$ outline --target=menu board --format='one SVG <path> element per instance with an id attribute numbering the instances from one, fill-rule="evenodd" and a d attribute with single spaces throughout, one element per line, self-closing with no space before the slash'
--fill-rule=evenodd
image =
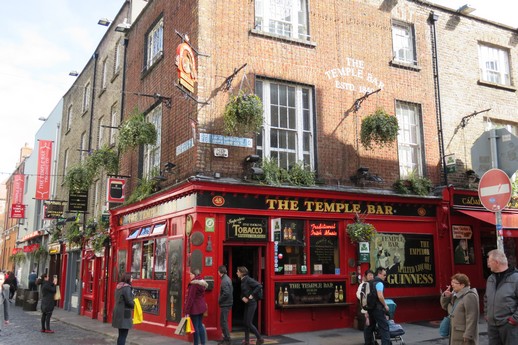
<path id="1" fill-rule="evenodd" d="M 335 270 L 338 266 L 338 234 L 336 222 L 310 222 L 309 226 L 310 246 L 310 252 L 311 274 L 335 274 Z"/>

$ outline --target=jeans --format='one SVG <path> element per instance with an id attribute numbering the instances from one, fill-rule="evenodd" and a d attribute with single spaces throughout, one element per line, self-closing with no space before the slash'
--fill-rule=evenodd
<path id="1" fill-rule="evenodd" d="M 190 315 L 191 320 L 193 324 L 195 331 L 193 335 L 194 343 L 194 345 L 198 345 L 200 341 L 201 345 L 205 345 L 206 341 L 205 336 L 205 330 L 202 322 L 203 318 L 203 314 L 198 314 L 196 315 Z"/>
<path id="2" fill-rule="evenodd" d="M 250 335 L 250 331 L 255 335 L 257 339 L 261 339 L 261 335 L 257 329 L 253 324 L 254 315 L 257 308 L 257 303 L 255 299 L 251 299 L 245 305 L 244 313 L 245 335 L 245 342 L 249 342 Z"/>
<path id="3" fill-rule="evenodd" d="M 376 329 L 376 324 L 378 328 L 378 331 L 381 337 L 381 345 L 390 345 L 390 337 L 389 324 L 383 309 L 377 308 L 373 310 L 369 310 L 368 314 L 369 318 L 369 326 L 366 327 L 364 331 L 364 342 L 369 345 L 374 344 L 374 332 Z"/>
<path id="4" fill-rule="evenodd" d="M 125 329 L 119 328 L 118 331 L 117 345 L 125 345 L 126 341 L 129 331 L 129 329 Z"/>
<path id="5" fill-rule="evenodd" d="M 223 340 L 229 341 L 230 339 L 230 333 L 228 327 L 228 319 L 229 313 L 232 307 L 230 306 L 226 306 L 224 307 L 220 307 L 220 323 L 223 335 Z"/>
<path id="6" fill-rule="evenodd" d="M 42 312 L 41 321 L 41 329 L 44 330 L 50 330 L 50 323 L 52 312 L 52 311 L 48 312 Z"/>

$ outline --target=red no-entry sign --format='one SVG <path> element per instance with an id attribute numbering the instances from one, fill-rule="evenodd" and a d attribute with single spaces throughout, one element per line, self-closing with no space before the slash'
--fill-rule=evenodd
<path id="1" fill-rule="evenodd" d="M 499 169 L 489 169 L 482 177 L 480 181 L 478 190 L 479 198 L 483 206 L 488 210 L 492 212 L 496 212 L 500 211 L 506 207 L 510 200 L 512 191 L 510 179 L 505 172 Z"/>

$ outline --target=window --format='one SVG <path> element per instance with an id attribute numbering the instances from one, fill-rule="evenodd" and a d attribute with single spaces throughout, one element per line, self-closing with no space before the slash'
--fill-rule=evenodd
<path id="1" fill-rule="evenodd" d="M 264 108 L 264 129 L 257 139 L 257 147 L 258 153 L 277 162 L 280 168 L 289 169 L 293 163 L 302 163 L 307 167 L 313 170 L 314 164 L 313 121 L 312 89 L 308 87 L 278 83 L 265 80 L 256 80 L 256 92 L 262 100 Z"/>
<path id="2" fill-rule="evenodd" d="M 132 245 L 132 257 L 131 272 L 133 277 L 139 279 L 145 279 L 166 280 L 166 237 L 159 237 L 161 238 L 148 239 L 141 241 L 135 241 Z"/>
<path id="3" fill-rule="evenodd" d="M 101 90 L 105 90 L 107 86 L 107 72 L 108 74 L 107 67 L 107 58 L 105 58 L 102 62 L 102 73 L 101 86 Z"/>
<path id="4" fill-rule="evenodd" d="M 510 78 L 509 53 L 507 50 L 502 49 L 492 46 L 481 44 L 479 44 L 480 73 L 481 73 L 480 77 L 482 81 L 510 86 L 511 82 Z"/>
<path id="5" fill-rule="evenodd" d="M 114 103 L 111 108 L 111 112 L 110 129 L 110 145 L 114 145 L 115 143 L 118 124 L 117 107 L 117 103 Z"/>
<path id="6" fill-rule="evenodd" d="M 392 27 L 393 51 L 393 57 L 395 61 L 404 63 L 409 64 L 417 64 L 416 58 L 414 36 L 414 32 L 413 25 L 405 23 L 397 22 L 393 22 Z"/>
<path id="7" fill-rule="evenodd" d="M 102 200 L 101 195 L 101 180 L 96 180 L 94 186 L 94 191 L 93 196 L 94 194 L 93 213 L 93 217 L 95 220 L 99 216 L 99 212 L 101 205 Z"/>
<path id="8" fill-rule="evenodd" d="M 70 150 L 66 149 L 64 151 L 63 161 L 63 165 L 62 178 L 63 178 L 62 183 L 66 182 L 65 181 L 65 176 L 67 171 L 68 165 L 68 161 L 69 151 Z"/>
<path id="9" fill-rule="evenodd" d="M 103 120 L 104 122 L 104 117 L 100 117 L 99 120 L 98 130 L 98 134 L 97 149 L 99 149 L 103 146 L 104 136 L 104 125 Z"/>
<path id="10" fill-rule="evenodd" d="M 308 28 L 308 13 L 307 0 L 255 0 L 255 29 L 277 35 L 304 40 L 310 40 Z"/>
<path id="11" fill-rule="evenodd" d="M 115 46 L 114 57 L 114 65 L 113 74 L 117 74 L 119 71 L 121 67 L 122 53 L 122 39 L 120 39 L 116 42 Z"/>
<path id="12" fill-rule="evenodd" d="M 397 101 L 396 104 L 396 114 L 400 128 L 398 136 L 398 147 L 400 174 L 400 178 L 405 178 L 414 173 L 415 173 L 422 177 L 423 171 L 423 157 L 422 146 L 423 148 L 421 129 L 422 128 L 421 121 L 420 107 L 416 104 Z"/>
<path id="13" fill-rule="evenodd" d="M 82 111 L 85 112 L 89 109 L 90 101 L 90 85 L 91 84 L 87 83 L 84 88 L 83 101 L 83 106 Z"/>
<path id="14" fill-rule="evenodd" d="M 146 115 L 146 120 L 154 125 L 157 131 L 157 139 L 155 145 L 146 145 L 144 148 L 144 155 L 143 159 L 144 169 L 144 176 L 149 176 L 152 172 L 154 168 L 160 168 L 161 140 L 161 131 L 162 109 L 162 104 L 157 105 L 151 112 Z"/>
<path id="15" fill-rule="evenodd" d="M 66 127 L 67 131 L 71 129 L 71 127 L 73 119 L 73 107 L 71 104 L 68 108 L 67 113 L 66 123 Z"/>
<path id="16" fill-rule="evenodd" d="M 80 162 L 83 162 L 86 158 L 88 153 L 87 144 L 87 136 L 86 132 L 84 132 L 81 134 L 80 153 Z"/>
<path id="17" fill-rule="evenodd" d="M 163 19 L 160 19 L 159 21 L 153 28 L 149 33 L 147 37 L 147 42 L 146 46 L 147 50 L 147 58 L 146 67 L 148 68 L 154 64 L 163 54 Z"/>

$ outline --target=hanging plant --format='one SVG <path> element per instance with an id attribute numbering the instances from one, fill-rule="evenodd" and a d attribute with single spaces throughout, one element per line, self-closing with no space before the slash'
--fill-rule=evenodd
<path id="1" fill-rule="evenodd" d="M 78 192 L 83 191 L 87 191 L 93 182 L 93 176 L 90 172 L 85 165 L 78 165 L 68 169 L 65 178 L 65 184 L 70 191 Z"/>
<path id="2" fill-rule="evenodd" d="M 160 175 L 160 171 L 156 168 L 152 170 L 152 171 L 147 178 L 139 179 L 138 184 L 134 191 L 132 193 L 127 199 L 124 204 L 126 205 L 141 201 L 152 194 L 159 190 L 159 180 L 155 178 Z"/>
<path id="3" fill-rule="evenodd" d="M 41 257 L 42 258 L 46 258 L 47 254 L 48 256 L 48 252 L 47 248 L 40 245 L 37 249 L 32 252 L 31 255 L 36 261 L 39 261 Z"/>
<path id="4" fill-rule="evenodd" d="M 224 132 L 229 135 L 234 135 L 240 133 L 257 133 L 263 124 L 263 105 L 261 100 L 257 95 L 240 92 L 237 96 L 232 96 L 226 106 L 223 114 L 224 124 Z"/>
<path id="5" fill-rule="evenodd" d="M 371 224 L 364 221 L 361 216 L 357 212 L 354 223 L 347 224 L 346 231 L 349 236 L 352 243 L 365 242 L 370 242 L 373 237 L 377 234 L 376 228 Z"/>
<path id="6" fill-rule="evenodd" d="M 388 114 L 386 111 L 380 108 L 373 113 L 364 118 L 361 125 L 360 139 L 363 146 L 367 149 L 371 149 L 373 143 L 381 147 L 392 144 L 397 138 L 399 128 L 397 118 Z"/>
<path id="7" fill-rule="evenodd" d="M 11 255 L 10 258 L 10 259 L 15 265 L 23 263 L 26 261 L 26 255 L 21 251 L 20 251 L 16 253 Z"/>
<path id="8" fill-rule="evenodd" d="M 399 194 L 408 194 L 419 195 L 424 196 L 429 194 L 433 187 L 433 184 L 431 180 L 427 178 L 418 176 L 416 173 L 410 173 L 407 178 L 403 179 L 398 179 L 393 185 L 395 192 Z"/>
<path id="9" fill-rule="evenodd" d="M 95 235 L 95 236 L 91 238 L 91 244 L 94 251 L 95 252 L 99 252 L 109 243 L 109 239 L 110 237 L 108 232 L 102 232 Z"/>
<path id="10" fill-rule="evenodd" d="M 75 222 L 70 225 L 65 234 L 65 238 L 70 242 L 81 246 L 84 235 L 82 231 L 81 232 L 81 227 L 79 223 Z"/>
<path id="11" fill-rule="evenodd" d="M 108 146 L 104 146 L 97 150 L 93 151 L 91 155 L 87 157 L 86 164 L 86 168 L 91 176 L 97 176 L 103 168 L 107 174 L 116 174 L 118 170 L 118 158 L 117 154 L 114 149 Z"/>
<path id="12" fill-rule="evenodd" d="M 135 148 L 141 145 L 155 145 L 157 138 L 157 130 L 153 123 L 148 122 L 143 114 L 135 110 L 135 114 L 132 116 L 119 127 L 118 145 L 120 152 L 124 152 L 130 149 Z"/>

